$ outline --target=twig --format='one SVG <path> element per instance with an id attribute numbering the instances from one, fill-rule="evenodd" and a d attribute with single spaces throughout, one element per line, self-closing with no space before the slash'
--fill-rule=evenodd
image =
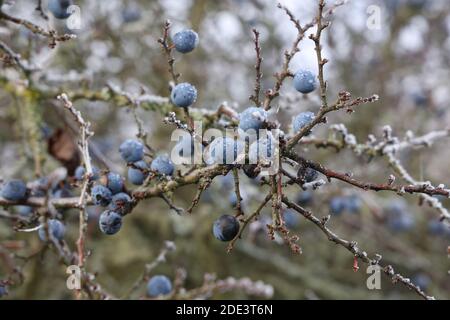
<path id="1" fill-rule="evenodd" d="M 152 271 L 160 264 L 166 262 L 166 256 L 168 253 L 176 250 L 176 247 L 174 243 L 170 241 L 165 241 L 164 246 L 161 250 L 157 257 L 154 261 L 150 263 L 145 265 L 145 269 L 142 275 L 138 278 L 130 289 L 122 298 L 125 299 L 129 298 L 133 293 L 141 287 L 141 285 L 147 281 Z"/>
<path id="2" fill-rule="evenodd" d="M 158 41 L 160 44 L 166 56 L 168 64 L 168 70 L 171 76 L 172 76 L 173 83 L 178 84 L 178 79 L 180 76 L 180 74 L 176 73 L 174 69 L 174 64 L 175 60 L 172 55 L 172 52 L 173 46 L 169 45 L 168 41 L 169 37 L 169 34 L 171 23 L 168 19 L 164 25 L 163 30 L 163 34 L 162 38 L 159 38 Z"/>
<path id="3" fill-rule="evenodd" d="M 378 263 L 380 259 L 373 259 L 369 258 L 366 252 L 361 250 L 354 241 L 349 241 L 341 238 L 326 226 L 327 219 L 322 220 L 313 215 L 310 211 L 304 209 L 298 205 L 288 200 L 288 197 L 283 197 L 283 202 L 290 208 L 296 211 L 312 222 L 327 236 L 328 240 L 342 246 L 352 253 L 354 257 L 355 257 L 367 264 L 379 266 L 382 271 L 395 283 L 399 282 L 408 288 L 416 292 L 418 295 L 427 300 L 434 300 L 434 297 L 426 295 L 418 286 L 414 284 L 407 278 L 395 273 L 393 267 L 389 265 L 384 267 Z"/>
<path id="4" fill-rule="evenodd" d="M 255 66 L 256 74 L 254 89 L 254 93 L 249 97 L 250 101 L 254 102 L 256 106 L 260 106 L 260 96 L 262 73 L 261 68 L 261 64 L 263 59 L 261 55 L 261 49 L 259 41 L 259 37 L 260 33 L 255 29 L 251 29 L 254 35 L 254 40 L 256 56 L 256 62 Z"/>
<path id="5" fill-rule="evenodd" d="M 28 62 L 21 59 L 21 55 L 13 51 L 7 44 L 0 40 L 0 50 L 4 51 L 14 62 L 21 70 L 26 76 L 35 71 L 37 71 L 41 69 L 37 67 L 29 64 Z"/>
<path id="6" fill-rule="evenodd" d="M 29 30 L 34 33 L 45 37 L 50 40 L 49 45 L 52 49 L 55 47 L 57 42 L 62 42 L 70 40 L 76 38 L 76 35 L 72 34 L 66 34 L 60 35 L 54 30 L 50 30 L 48 31 L 37 25 L 27 20 L 14 17 L 7 14 L 1 11 L 0 12 L 0 19 L 2 19 L 13 23 L 18 24 L 23 26 Z"/>
<path id="7" fill-rule="evenodd" d="M 83 269 L 84 268 L 85 252 L 85 240 L 86 236 L 88 215 L 86 210 L 87 194 L 89 186 L 89 182 L 93 174 L 92 165 L 89 150 L 88 139 L 94 134 L 90 130 L 90 123 L 85 121 L 79 111 L 74 108 L 72 102 L 68 99 L 67 95 L 64 93 L 56 98 L 61 101 L 66 109 L 70 111 L 80 128 L 80 134 L 81 138 L 79 143 L 80 151 L 82 155 L 86 173 L 83 178 L 82 189 L 77 205 L 79 209 L 79 236 L 77 241 L 78 255 L 78 266 Z"/>

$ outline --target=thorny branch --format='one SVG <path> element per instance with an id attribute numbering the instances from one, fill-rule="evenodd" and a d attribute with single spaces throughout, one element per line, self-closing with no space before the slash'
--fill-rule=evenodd
<path id="1" fill-rule="evenodd" d="M 289 208 L 293 209 L 315 224 L 326 235 L 330 241 L 342 246 L 352 253 L 355 257 L 368 264 L 378 266 L 386 275 L 390 277 L 393 283 L 397 283 L 399 282 L 410 289 L 414 291 L 423 298 L 427 300 L 434 300 L 434 297 L 426 295 L 418 286 L 412 283 L 410 279 L 406 278 L 395 272 L 392 266 L 388 265 L 384 267 L 379 263 L 380 259 L 373 259 L 369 258 L 367 253 L 358 247 L 356 241 L 349 241 L 341 238 L 332 231 L 326 226 L 329 216 L 324 219 L 320 219 L 315 216 L 309 211 L 290 201 L 287 197 L 283 197 L 283 201 Z"/>
<path id="2" fill-rule="evenodd" d="M 90 130 L 90 123 L 85 121 L 79 111 L 74 108 L 72 102 L 68 99 L 67 94 L 63 93 L 56 98 L 61 101 L 66 109 L 72 114 L 80 129 L 80 139 L 79 146 L 82 156 L 85 169 L 85 174 L 83 178 L 81 191 L 77 205 L 79 209 L 79 236 L 77 241 L 78 255 L 78 265 L 80 268 L 84 268 L 85 252 L 85 240 L 86 236 L 88 215 L 86 210 L 86 206 L 89 188 L 89 182 L 93 174 L 93 170 L 89 150 L 88 139 L 94 134 Z"/>
<path id="3" fill-rule="evenodd" d="M 285 52 L 282 70 L 275 75 L 276 81 L 274 87 L 266 92 L 263 104 L 264 109 L 270 109 L 273 99 L 279 95 L 284 80 L 292 75 L 289 66 L 292 59 L 299 50 L 299 43 L 311 27 L 317 26 L 316 33 L 310 36 L 315 45 L 319 71 L 318 77 L 320 86 L 321 106 L 313 121 L 288 140 L 282 148 L 281 153 L 283 157 L 305 165 L 325 175 L 329 180 L 336 179 L 362 189 L 377 191 L 383 190 L 399 193 L 419 193 L 424 200 L 440 211 L 442 219 L 449 219 L 450 215 L 432 195 L 440 195 L 449 196 L 449 190 L 440 185 L 436 188 L 429 183 L 419 182 L 413 179 L 395 156 L 396 152 L 409 148 L 427 146 L 437 139 L 449 136 L 449 130 L 435 131 L 420 137 L 411 137 L 400 142 L 394 139 L 386 132 L 384 140 L 377 144 L 372 138 L 367 144 L 358 145 L 355 140 L 341 128 L 336 130 L 344 135 L 343 141 L 304 137 L 316 126 L 321 123 L 326 123 L 326 114 L 343 109 L 352 112 L 354 107 L 379 100 L 377 94 L 367 98 L 351 99 L 350 93 L 342 91 L 334 104 L 329 105 L 326 94 L 327 86 L 323 70 L 327 60 L 322 57 L 321 39 L 322 31 L 330 24 L 323 19 L 343 2 L 336 4 L 325 11 L 325 2 L 320 0 L 317 17 L 302 27 L 300 23 L 286 7 L 279 5 L 286 13 L 297 29 L 297 36 L 291 48 Z M 136 106 L 149 110 L 153 109 L 172 110 L 169 99 L 145 94 L 135 97 L 109 85 L 100 91 L 80 90 L 61 94 L 58 98 L 71 113 L 79 126 L 81 139 L 80 146 L 86 171 L 80 197 L 53 199 L 31 197 L 24 201 L 15 202 L 0 198 L 0 205 L 7 206 L 21 204 L 37 207 L 74 208 L 80 209 L 80 233 L 78 241 L 78 265 L 83 266 L 86 219 L 85 206 L 91 203 L 87 192 L 89 188 L 89 178 L 92 174 L 92 167 L 89 154 L 88 139 L 92 135 L 88 124 L 70 102 L 82 99 L 111 102 L 118 106 Z M 307 210 L 289 200 L 283 193 L 281 180 L 283 175 L 294 180 L 286 171 L 282 170 L 278 174 L 270 177 L 270 191 L 258 208 L 249 216 L 239 215 L 242 223 L 239 233 L 229 244 L 228 251 L 232 249 L 249 223 L 257 218 L 264 207 L 272 199 L 272 230 L 284 233 L 281 203 L 301 214 L 315 225 L 333 242 L 345 248 L 361 261 L 370 265 L 377 265 L 394 283 L 398 281 L 425 299 L 433 299 L 408 279 L 395 272 L 392 266 L 384 266 L 380 264 L 381 257 L 372 259 L 353 242 L 340 238 L 326 226 L 329 217 L 320 219 Z M 318 147 L 332 147 L 338 150 L 347 147 L 359 154 L 365 153 L 374 156 L 386 156 L 391 166 L 409 185 L 397 185 L 390 181 L 384 184 L 379 184 L 360 181 L 347 174 L 337 172 L 320 164 L 303 158 L 294 153 L 293 148 L 298 144 L 312 144 Z M 132 193 L 134 205 L 145 198 L 160 197 L 174 210 L 181 214 L 184 210 L 176 207 L 167 195 L 183 185 L 200 184 L 199 191 L 188 211 L 189 213 L 200 198 L 201 192 L 206 189 L 214 178 L 233 170 L 238 207 L 240 209 L 240 199 L 239 182 L 236 169 L 220 165 L 194 168 L 184 176 L 176 176 L 172 179 L 165 179 L 137 189 Z M 0 11 L 0 18 L 24 26 L 34 32 L 49 38 L 54 42 L 72 39 L 67 35 L 59 36 L 53 31 L 47 31 L 25 20 L 17 19 Z M 175 73 L 172 52 L 173 46 L 169 44 L 170 21 L 164 24 L 163 37 L 158 40 L 166 56 L 173 82 L 178 83 L 179 74 Z M 236 283 L 232 284 L 218 281 L 205 281 L 205 285 L 199 289 L 188 291 L 178 297 L 194 297 L 206 295 L 219 288 L 237 287 Z M 255 37 L 255 49 L 257 56 L 255 90 L 250 98 L 259 107 L 262 56 L 260 52 L 259 33 L 253 29 Z M 170 247 L 168 242 L 156 260 L 147 266 L 143 276 L 139 279 L 127 295 L 131 295 L 147 278 L 149 273 L 158 263 L 162 262 Z M 214 114 L 203 112 L 202 118 L 215 120 L 224 114 L 234 121 L 237 117 L 237 112 L 223 104 Z M 4 43 L 0 41 L 0 49 L 12 58 L 25 74 L 30 71 L 25 63 Z M 101 287 L 93 283 L 95 277 L 83 271 L 84 287 L 89 297 Z M 74 257 L 63 244 L 53 243 L 66 264 L 71 263 Z M 37 87 L 28 87 L 29 90 L 36 90 L 48 98 L 54 97 L 57 92 Z M 283 237 L 292 246 L 295 239 L 289 240 L 287 233 Z M 139 129 L 140 138 L 145 138 L 145 134 Z M 112 297 L 101 291 L 103 298 Z M 191 129 L 179 122 L 187 131 Z M 167 119 L 176 119 L 172 114 Z"/>
<path id="4" fill-rule="evenodd" d="M 37 25 L 27 20 L 14 17 L 7 14 L 0 10 L 0 19 L 2 19 L 23 26 L 32 32 L 47 38 L 50 40 L 49 47 L 54 48 L 57 42 L 62 42 L 70 40 L 76 38 L 76 35 L 72 34 L 66 34 L 60 35 L 54 30 L 50 30 L 48 31 Z"/>
<path id="5" fill-rule="evenodd" d="M 259 40 L 260 33 L 256 29 L 252 29 L 252 31 L 254 35 L 254 40 L 256 56 L 256 62 L 255 66 L 256 74 L 254 89 L 254 93 L 249 97 L 250 100 L 254 102 L 256 106 L 260 106 L 260 96 L 262 73 L 261 68 L 261 64 L 263 59 L 261 55 L 261 48 Z"/>

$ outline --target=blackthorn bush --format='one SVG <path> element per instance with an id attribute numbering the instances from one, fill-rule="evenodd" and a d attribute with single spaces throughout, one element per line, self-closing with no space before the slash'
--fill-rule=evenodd
<path id="1" fill-rule="evenodd" d="M 12 297 L 98 299 L 137 298 L 180 299 L 221 298 L 230 291 L 238 291 L 229 297 L 321 298 L 434 298 L 430 294 L 446 298 L 449 221 L 448 157 L 443 141 L 449 137 L 447 101 L 450 97 L 445 80 L 450 64 L 442 43 L 447 43 L 446 20 L 450 14 L 450 3 L 407 0 L 386 2 L 382 36 L 373 38 L 377 31 L 365 22 L 369 0 L 340 9 L 341 3 L 307 0 L 277 5 L 286 18 L 279 19 L 273 4 L 230 0 L 177 2 L 153 1 L 75 1 L 61 0 L 13 2 L 0 0 L 1 39 L 0 106 L 0 296 Z M 369 291 L 357 272 L 365 278 L 367 267 L 379 268 L 385 279 L 381 290 Z M 80 270 L 81 290 L 66 290 L 66 274 L 59 265 Z M 138 279 L 128 290 L 124 290 L 123 269 L 130 278 Z M 66 9 L 76 3 L 82 16 L 70 16 Z M 181 25 L 192 25 L 198 32 L 187 29 L 173 33 Z M 214 239 L 228 243 L 218 252 Z M 174 274 L 173 283 L 166 276 L 155 276 L 155 269 L 162 274 Z M 249 275 L 236 280 L 229 272 Z M 293 255 L 302 254 L 300 269 Z M 165 260 L 175 249 L 179 247 L 173 260 Z M 205 271 L 227 276 L 223 280 Z M 51 286 L 55 292 L 38 290 Z M 196 49 L 202 36 L 201 51 Z"/>

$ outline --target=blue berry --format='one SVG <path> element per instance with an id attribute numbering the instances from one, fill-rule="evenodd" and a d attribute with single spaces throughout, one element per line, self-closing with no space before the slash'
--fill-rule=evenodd
<path id="1" fill-rule="evenodd" d="M 6 199 L 12 201 L 18 201 L 26 199 L 27 195 L 27 190 L 26 185 L 23 181 L 19 180 L 11 180 L 7 182 L 6 182 L 4 186 L 2 187 L 1 192 L 1 196 Z"/>
<path id="2" fill-rule="evenodd" d="M 342 213 L 346 208 L 345 199 L 342 197 L 335 196 L 337 197 L 333 197 L 330 201 L 330 210 L 332 214 L 338 215 Z"/>
<path id="3" fill-rule="evenodd" d="M 167 155 L 160 155 L 153 160 L 151 164 L 151 170 L 154 171 L 158 172 L 160 174 L 167 175 L 169 176 L 173 174 L 175 168 L 174 165 L 170 159 Z"/>
<path id="4" fill-rule="evenodd" d="M 172 39 L 176 50 L 181 53 L 187 53 L 193 51 L 197 46 L 199 42 L 199 38 L 197 33 L 193 30 L 187 29 L 188 30 L 183 30 L 175 34 Z"/>
<path id="5" fill-rule="evenodd" d="M 132 184 L 137 185 L 142 185 L 145 179 L 148 175 L 148 171 L 149 167 L 147 163 L 142 160 L 137 162 L 133 163 L 134 167 L 129 167 L 128 172 L 128 179 Z"/>
<path id="6" fill-rule="evenodd" d="M 242 142 L 229 137 L 218 137 L 212 141 L 209 147 L 209 152 L 206 161 L 209 164 L 232 164 L 237 158 L 244 150 L 244 146 Z"/>
<path id="7" fill-rule="evenodd" d="M 84 166 L 78 166 L 75 171 L 74 178 L 79 181 L 83 180 L 85 174 L 85 170 Z M 92 167 L 92 174 L 93 174 L 90 180 L 98 180 L 100 177 L 100 171 L 98 168 L 94 167 Z"/>
<path id="8" fill-rule="evenodd" d="M 390 229 L 394 231 L 406 231 L 411 229 L 414 225 L 414 219 L 413 215 L 409 212 L 408 208 L 404 201 L 397 200 L 392 202 L 385 210 L 387 218 L 387 224 Z"/>
<path id="9" fill-rule="evenodd" d="M 0 284 L 0 298 L 2 298 L 2 297 L 7 295 L 8 294 L 6 285 L 2 284 Z"/>
<path id="10" fill-rule="evenodd" d="M 122 192 L 124 187 L 124 181 L 123 177 L 118 174 L 113 172 L 109 172 L 106 177 L 107 179 L 107 184 L 108 190 L 109 188 L 112 193 L 112 194 L 116 194 Z"/>
<path id="11" fill-rule="evenodd" d="M 296 203 L 301 206 L 305 206 L 311 203 L 313 199 L 313 192 L 309 190 L 305 190 L 307 191 L 301 191 L 296 198 Z"/>
<path id="12" fill-rule="evenodd" d="M 299 132 L 302 128 L 308 125 L 313 121 L 315 117 L 314 113 L 310 112 L 303 112 L 294 117 L 294 118 L 292 122 L 292 125 L 294 133 L 295 133 Z"/>
<path id="13" fill-rule="evenodd" d="M 247 164 L 243 166 L 243 170 L 247 177 L 251 178 L 249 179 L 254 179 L 258 176 L 261 171 L 261 169 L 255 164 Z"/>
<path id="14" fill-rule="evenodd" d="M 255 164 L 261 161 L 275 161 L 275 156 L 277 144 L 270 132 L 265 136 L 261 137 L 250 145 L 248 154 L 250 163 Z"/>
<path id="15" fill-rule="evenodd" d="M 64 185 L 58 187 L 57 189 L 53 190 L 53 192 L 52 196 L 55 198 L 66 198 L 74 196 L 68 184 L 64 184 Z"/>
<path id="16" fill-rule="evenodd" d="M 101 231 L 105 234 L 110 235 L 112 235 L 116 233 L 121 229 L 122 223 L 122 216 L 118 213 L 114 211 L 110 210 L 106 210 L 100 215 L 99 222 L 99 227 Z"/>
<path id="17" fill-rule="evenodd" d="M 268 113 L 263 108 L 253 107 L 249 107 L 239 114 L 239 128 L 246 131 L 251 129 L 257 131 L 262 128 L 268 117 Z"/>
<path id="18" fill-rule="evenodd" d="M 230 241 L 236 237 L 239 231 L 240 227 L 238 220 L 234 216 L 230 215 L 223 215 L 213 223 L 213 233 L 215 237 L 219 240 L 224 241 Z"/>
<path id="19" fill-rule="evenodd" d="M 315 170 L 309 167 L 307 167 L 301 166 L 298 171 L 297 174 L 297 178 L 304 180 L 306 182 L 311 182 L 317 179 L 318 175 L 318 172 Z"/>
<path id="20" fill-rule="evenodd" d="M 142 160 L 144 155 L 144 147 L 142 143 L 136 140 L 128 139 L 121 144 L 119 148 L 119 152 L 121 156 L 125 161 L 129 163 L 132 162 L 136 162 Z"/>
<path id="21" fill-rule="evenodd" d="M 356 195 L 352 195 L 345 198 L 345 202 L 346 210 L 350 213 L 359 213 L 361 209 L 362 205 L 361 199 L 357 196 Z"/>
<path id="22" fill-rule="evenodd" d="M 427 290 L 431 282 L 431 281 L 430 277 L 426 274 L 422 272 L 417 274 L 412 277 L 412 282 L 416 285 L 422 290 Z"/>
<path id="23" fill-rule="evenodd" d="M 127 6 L 122 12 L 122 18 L 124 23 L 130 23 L 138 21 L 141 19 L 141 12 L 137 6 Z"/>
<path id="24" fill-rule="evenodd" d="M 67 12 L 68 7 L 72 5 L 73 5 L 73 0 L 49 0 L 48 4 L 48 8 L 50 12 L 54 15 L 55 18 L 60 19 L 67 19 L 71 14 Z"/>
<path id="25" fill-rule="evenodd" d="M 33 209 L 32 207 L 23 205 L 16 205 L 18 206 L 14 206 L 14 210 L 21 216 L 23 217 L 27 217 L 32 213 Z"/>
<path id="26" fill-rule="evenodd" d="M 151 297 L 157 297 L 161 295 L 165 295 L 169 294 L 172 290 L 172 286 L 171 282 L 169 278 L 163 275 L 157 275 L 152 277 L 149 281 L 147 285 L 147 295 Z"/>
<path id="27" fill-rule="evenodd" d="M 307 94 L 315 90 L 317 86 L 316 76 L 311 72 L 307 70 L 299 70 L 295 75 L 293 81 L 294 86 L 296 90 L 304 94 Z"/>
<path id="28" fill-rule="evenodd" d="M 46 177 L 42 177 L 30 183 L 30 187 L 31 191 L 30 192 L 31 196 L 36 197 L 42 197 L 46 196 L 48 188 L 49 188 L 49 179 Z"/>
<path id="29" fill-rule="evenodd" d="M 118 193 L 112 197 L 112 200 L 109 206 L 109 209 L 122 215 L 129 214 L 127 213 L 131 212 L 132 207 L 132 203 L 131 198 L 128 194 L 124 193 Z"/>
<path id="30" fill-rule="evenodd" d="M 62 240 L 64 236 L 65 232 L 65 227 L 62 222 L 56 219 L 50 219 L 47 221 L 48 229 L 48 235 L 49 233 L 51 239 L 54 240 Z M 39 228 L 38 233 L 39 238 L 43 241 L 47 241 L 47 235 L 46 230 L 44 225 L 41 225 L 41 228 Z"/>
<path id="31" fill-rule="evenodd" d="M 299 214 L 292 210 L 286 210 L 283 212 L 283 216 L 284 220 L 286 226 L 291 229 L 295 228 L 299 225 L 300 219 Z"/>
<path id="32" fill-rule="evenodd" d="M 185 108 L 190 106 L 196 101 L 197 97 L 197 92 L 196 88 L 192 85 L 188 83 L 180 83 L 175 86 L 172 90 L 171 95 L 171 100 L 172 102 L 175 106 Z"/>
<path id="33" fill-rule="evenodd" d="M 95 205 L 106 206 L 111 202 L 112 198 L 112 194 L 110 190 L 104 186 L 102 185 L 96 185 L 92 188 L 91 192 L 91 196 L 93 201 Z"/>

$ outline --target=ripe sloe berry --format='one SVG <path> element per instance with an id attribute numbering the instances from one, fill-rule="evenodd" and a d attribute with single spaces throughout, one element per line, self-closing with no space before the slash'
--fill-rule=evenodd
<path id="1" fill-rule="evenodd" d="M 11 180 L 7 182 L 6 182 L 2 188 L 1 191 L 1 196 L 6 199 L 12 201 L 18 201 L 26 199 L 27 194 L 27 190 L 26 185 L 23 181 L 19 180 Z"/>
<path id="2" fill-rule="evenodd" d="M 85 174 L 85 170 L 84 166 L 78 166 L 75 171 L 74 178 L 79 181 L 83 180 Z M 90 178 L 91 182 L 93 179 L 94 181 L 99 179 L 100 177 L 100 170 L 96 167 L 92 167 L 92 177 Z"/>
<path id="3" fill-rule="evenodd" d="M 72 5 L 73 5 L 73 0 L 49 0 L 48 4 L 48 8 L 50 12 L 54 15 L 55 18 L 60 19 L 67 19 L 71 14 L 67 12 L 68 7 Z"/>
<path id="4" fill-rule="evenodd" d="M 197 33 L 195 31 L 188 29 L 175 33 L 175 34 L 172 39 L 173 42 L 177 51 L 181 53 L 187 53 L 193 51 L 197 46 L 199 42 L 199 38 Z"/>
<path id="5" fill-rule="evenodd" d="M 265 121 L 267 121 L 268 114 L 263 108 L 253 107 L 249 107 L 239 114 L 239 128 L 245 131 L 252 129 L 256 131 L 262 128 Z"/>
<path id="6" fill-rule="evenodd" d="M 121 229 L 122 223 L 122 216 L 118 213 L 114 211 L 110 210 L 106 210 L 100 215 L 99 222 L 99 227 L 101 231 L 105 234 L 110 235 L 112 235 L 116 233 Z"/>
<path id="7" fill-rule="evenodd" d="M 152 277 L 149 281 L 147 285 L 147 292 L 148 296 L 152 297 L 156 297 L 161 295 L 165 295 L 169 294 L 172 290 L 172 286 L 171 282 L 169 278 L 163 275 L 157 275 Z"/>
<path id="8" fill-rule="evenodd" d="M 151 166 L 151 170 L 158 172 L 160 174 L 167 175 L 169 176 L 173 174 L 175 168 L 174 165 L 170 159 L 167 155 L 159 155 L 152 161 Z"/>
<path id="9" fill-rule="evenodd" d="M 109 172 L 106 177 L 107 179 L 107 184 L 108 190 L 109 188 L 112 193 L 112 194 L 116 194 L 122 192 L 124 187 L 124 181 L 123 177 L 118 174 L 113 172 Z"/>
<path id="10" fill-rule="evenodd" d="M 301 179 L 308 183 L 313 181 L 317 179 L 318 175 L 318 172 L 315 170 L 309 167 L 307 167 L 301 166 L 298 171 L 297 174 L 297 178 Z"/>
<path id="11" fill-rule="evenodd" d="M 172 90 L 171 95 L 171 100 L 174 105 L 180 107 L 185 108 L 190 106 L 196 101 L 197 97 L 197 92 L 196 88 L 192 85 L 188 83 L 180 83 L 175 86 Z"/>
<path id="12" fill-rule="evenodd" d="M 311 72 L 307 70 L 300 70 L 296 72 L 296 73 L 293 80 L 293 83 L 296 90 L 304 94 L 307 94 L 315 90 L 317 86 L 316 76 Z"/>
<path id="13" fill-rule="evenodd" d="M 313 121 L 315 117 L 314 113 L 307 111 L 309 112 L 303 112 L 294 117 L 293 122 L 292 120 L 292 125 L 294 133 L 296 133 L 300 131 L 301 129 L 309 124 Z"/>
<path id="14" fill-rule="evenodd" d="M 143 159 L 144 151 L 144 147 L 142 143 L 136 140 L 131 139 L 127 139 L 121 144 L 119 148 L 119 152 L 122 158 L 127 162 L 135 162 L 139 161 Z"/>
<path id="15" fill-rule="evenodd" d="M 111 202 L 112 198 L 112 194 L 110 190 L 104 186 L 102 185 L 96 185 L 92 188 L 91 192 L 91 196 L 93 201 L 95 205 L 106 206 Z"/>
<path id="16" fill-rule="evenodd" d="M 147 163 L 145 161 L 141 160 L 134 163 L 133 162 L 134 167 L 129 167 L 128 172 L 128 179 L 132 184 L 137 185 L 142 185 L 143 182 L 148 175 L 148 171 L 149 167 Z"/>
<path id="17" fill-rule="evenodd" d="M 213 233 L 215 237 L 219 240 L 224 241 L 230 241 L 235 238 L 239 231 L 240 227 L 238 220 L 234 216 L 230 215 L 223 215 L 213 223 Z"/>
<path id="18" fill-rule="evenodd" d="M 120 213 L 122 215 L 124 215 L 130 212 L 132 207 L 131 198 L 128 194 L 122 192 L 117 194 L 112 197 L 112 200 L 108 208 L 113 211 Z"/>
<path id="19" fill-rule="evenodd" d="M 65 232 L 65 227 L 62 222 L 56 219 L 50 219 L 47 221 L 48 227 L 48 235 L 49 233 L 51 239 L 54 240 L 62 240 L 64 236 Z M 40 227 L 38 231 L 39 238 L 43 241 L 47 241 L 47 235 L 44 224 Z"/>

